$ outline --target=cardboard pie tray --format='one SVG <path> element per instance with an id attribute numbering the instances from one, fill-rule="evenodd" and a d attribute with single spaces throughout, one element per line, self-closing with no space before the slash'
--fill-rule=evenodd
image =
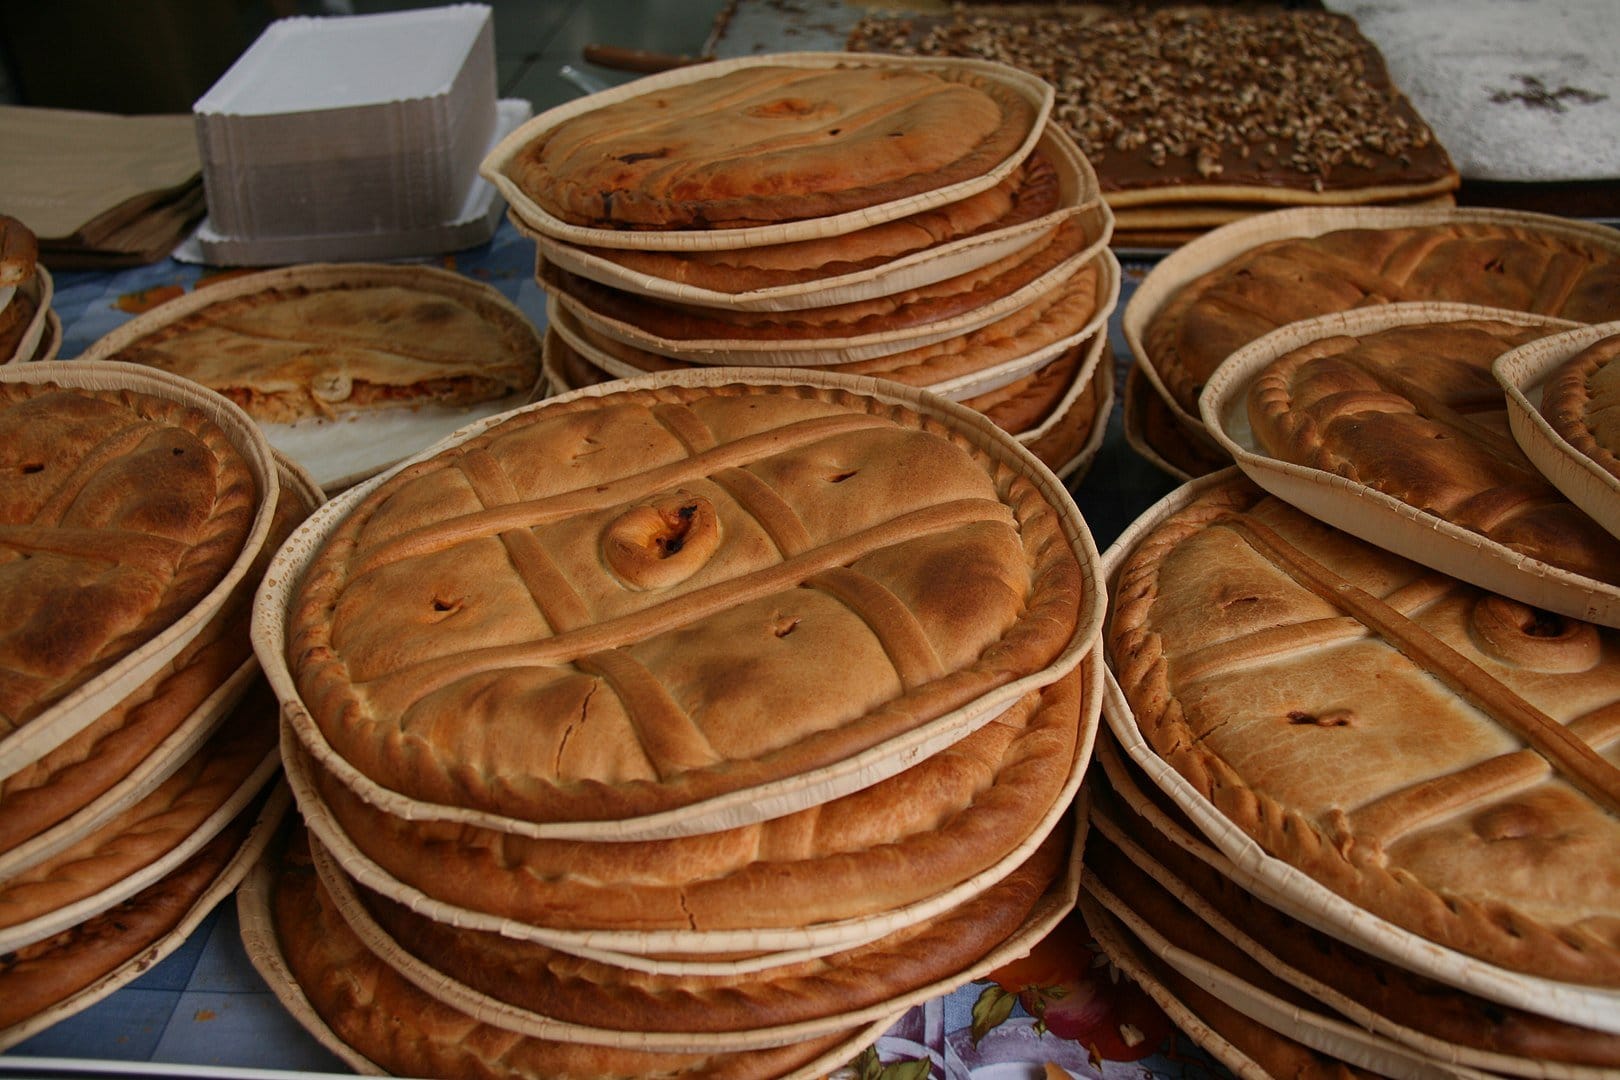
<path id="1" fill-rule="evenodd" d="M 312 776 L 310 757 L 287 722 L 282 725 L 282 756 L 288 781 L 312 837 L 320 842 L 344 871 L 367 888 L 442 923 L 535 942 L 563 952 L 652 973 L 714 975 L 761 971 L 869 943 L 885 935 L 932 918 L 993 886 L 1023 863 L 1068 814 L 1089 763 L 1098 727 L 1103 671 L 1101 649 L 1093 647 L 1086 653 L 1080 735 L 1069 775 L 1062 789 L 1029 836 L 995 863 L 951 888 L 905 906 L 873 914 L 805 926 L 730 930 L 561 930 L 447 904 L 396 878 L 364 854 L 345 833 L 321 799 Z"/>
<path id="2" fill-rule="evenodd" d="M 18 293 L 27 296 L 35 302 L 36 310 L 10 356 L 0 358 L 0 364 L 10 364 L 38 359 L 50 359 L 50 356 L 42 355 L 42 346 L 48 350 L 53 334 L 59 347 L 60 341 L 60 319 L 56 319 L 53 326 L 51 304 L 54 297 L 54 279 L 44 265 L 37 265 L 29 279 L 14 287 L 14 295 Z M 0 306 L 2 311 L 12 297 L 8 296 Z"/>
<path id="3" fill-rule="evenodd" d="M 1001 387 L 1031 373 L 1091 336 L 1104 326 L 1117 305 L 1122 274 L 1118 260 L 1110 250 L 1103 248 L 1093 253 L 1098 269 L 1094 313 L 1079 330 L 1027 354 L 986 368 L 925 385 L 923 389 L 955 401 L 960 401 Z M 613 378 L 636 378 L 649 372 L 609 353 L 588 338 L 581 330 L 575 306 L 563 304 L 557 295 L 551 294 L 547 301 L 548 328 L 557 334 L 581 357 Z M 574 389 L 547 352 L 547 375 L 551 385 Z"/>
<path id="4" fill-rule="evenodd" d="M 451 434 L 469 421 L 528 403 L 541 391 L 541 373 L 537 371 L 535 384 L 490 401 L 454 406 L 423 403 L 345 413 L 334 419 L 307 417 L 292 423 L 256 422 L 271 446 L 301 464 L 326 491 L 338 491 L 371 476 L 426 445 Z M 401 284 L 495 306 L 538 335 L 523 312 L 495 288 L 454 272 L 418 264 L 336 263 L 308 264 L 254 272 L 199 288 L 162 304 L 118 326 L 91 345 L 73 363 L 105 359 L 147 335 L 214 304 L 280 286 L 320 288 L 326 285 Z"/>
<path id="5" fill-rule="evenodd" d="M 174 927 L 123 964 L 106 972 L 93 982 L 34 1016 L 0 1030 L 0 1051 L 11 1047 L 69 1017 L 81 1012 L 137 979 L 184 944 L 216 906 L 233 894 L 250 869 L 257 863 L 291 804 L 291 796 L 284 785 L 276 784 L 258 809 L 249 833 L 222 871 L 192 903 Z"/>
<path id="6" fill-rule="evenodd" d="M 1155 392 L 1178 418 L 1196 427 L 1202 422 L 1174 399 L 1146 352 L 1145 341 L 1147 328 L 1170 300 L 1193 280 L 1252 249 L 1274 240 L 1315 236 L 1344 229 L 1370 228 L 1381 229 L 1443 224 L 1455 222 L 1515 226 L 1573 238 L 1620 253 L 1620 234 L 1599 224 L 1529 212 L 1478 208 L 1340 207 L 1300 207 L 1262 213 L 1216 229 L 1182 246 L 1154 266 L 1133 294 L 1122 315 L 1122 329 L 1128 346 Z"/>
<path id="7" fill-rule="evenodd" d="M 251 470 L 259 495 L 259 505 L 240 552 L 219 581 L 187 614 L 30 721 L 0 740 L 0 777 L 10 776 L 90 724 L 137 689 L 172 660 L 208 623 L 255 561 L 272 525 L 279 488 L 279 474 L 272 450 L 257 427 L 232 402 L 188 380 L 159 371 L 121 363 L 78 361 L 13 365 L 0 370 L 0 380 L 31 383 L 51 383 L 70 388 L 117 391 L 127 389 L 181 402 L 204 411 L 224 432 Z"/>
<path id="8" fill-rule="evenodd" d="M 1112 735 L 1139 771 L 1161 789 L 1233 865 L 1231 877 L 1251 893 L 1296 919 L 1392 964 L 1500 1003 L 1584 1027 L 1620 1035 L 1620 991 L 1565 983 L 1500 967 L 1426 939 L 1344 899 L 1287 862 L 1271 856 L 1206 799 L 1147 743 L 1111 670 L 1105 668 L 1103 716 Z M 1191 482 L 1171 492 L 1133 522 L 1103 555 L 1104 577 L 1111 583 L 1123 563 L 1150 532 L 1210 489 L 1230 482 L 1235 470 L 1225 470 Z"/>
<path id="9" fill-rule="evenodd" d="M 1274 359 L 1312 342 L 1340 335 L 1368 334 L 1397 327 L 1484 318 L 1534 327 L 1570 327 L 1569 321 L 1470 305 L 1404 303 L 1356 309 L 1289 324 L 1237 350 L 1208 380 L 1200 402 L 1206 427 L 1252 480 L 1271 493 L 1307 513 L 1365 541 L 1462 580 L 1540 608 L 1608 626 L 1620 626 L 1620 587 L 1550 565 L 1363 484 L 1323 470 L 1274 458 L 1258 447 L 1248 424 L 1246 404 L 1248 386 Z"/>
<path id="10" fill-rule="evenodd" d="M 299 527 L 277 553 L 256 598 L 253 625 L 254 648 L 282 705 L 282 717 L 317 762 L 363 799 L 385 811 L 412 820 L 449 820 L 532 837 L 591 840 L 634 840 L 705 833 L 780 816 L 875 783 L 988 722 L 1025 693 L 1049 685 L 1079 664 L 1100 636 L 1104 612 L 1098 556 L 1090 531 L 1062 482 L 1029 451 L 980 413 L 923 391 L 882 380 L 803 370 L 777 372 L 742 368 L 705 368 L 662 373 L 587 387 L 497 416 L 484 418 L 324 504 Z M 612 820 L 533 822 L 466 808 L 416 801 L 375 783 L 343 759 L 329 746 L 300 697 L 285 657 L 286 619 L 304 569 L 345 516 L 390 476 L 477 436 L 506 418 L 557 404 L 640 389 L 714 387 L 735 384 L 758 387 L 796 386 L 854 393 L 883 404 L 907 408 L 942 424 L 1030 482 L 1060 516 L 1064 537 L 1080 565 L 1082 596 L 1078 623 L 1065 649 L 1045 668 L 1012 680 L 974 702 L 826 768 L 718 796 L 669 811 Z"/>
<path id="11" fill-rule="evenodd" d="M 588 96 L 541 113 L 501 140 L 482 162 L 479 171 L 505 197 L 514 215 L 532 230 L 576 245 L 670 251 L 719 250 L 837 235 L 953 202 L 996 185 L 1024 160 L 1037 144 L 1053 105 L 1054 90 L 1041 79 L 1008 66 L 987 61 L 897 57 L 835 52 L 787 52 L 717 61 L 678 68 Z M 507 173 L 523 148 L 567 120 L 645 94 L 719 78 L 735 70 L 763 66 L 834 68 L 843 65 L 912 69 L 969 75 L 991 81 L 1025 98 L 1037 110 L 1030 130 L 1018 148 L 996 167 L 977 179 L 952 184 L 932 191 L 841 214 L 786 223 L 739 228 L 703 230 L 621 230 L 574 226 L 544 211 Z"/>
<path id="12" fill-rule="evenodd" d="M 579 299 L 558 291 L 549 291 L 571 315 L 600 334 L 644 350 L 699 365 L 726 365 L 819 367 L 876 358 L 970 333 L 1031 303 L 1063 285 L 1093 258 L 1104 264 L 1112 257 L 1105 246 L 1092 243 L 1015 291 L 958 315 L 906 328 L 834 338 L 804 339 L 676 339 L 659 336 L 632 324 L 600 314 Z"/>
<path id="13" fill-rule="evenodd" d="M 311 848 L 316 870 L 332 899 L 359 938 L 390 967 L 431 996 L 494 1026 L 535 1037 L 670 1052 L 699 1052 L 755 1049 L 789 1044 L 850 1029 L 903 1013 L 912 1006 L 948 992 L 1026 954 L 1072 910 L 1079 891 L 1087 814 L 1083 794 L 1074 805 L 1075 833 L 1062 872 L 1045 891 L 1021 925 L 1011 935 L 968 966 L 898 996 L 854 1010 L 832 1013 L 810 1020 L 740 1031 L 692 1033 L 659 1028 L 657 1012 L 637 1018 L 638 1030 L 591 1027 L 550 1018 L 488 996 L 415 957 L 369 915 L 346 874 L 312 838 Z"/>
<path id="14" fill-rule="evenodd" d="M 1114 820 L 1110 812 L 1093 803 L 1091 825 L 1103 837 L 1214 932 L 1226 938 L 1276 976 L 1319 1001 L 1363 1032 L 1382 1036 L 1429 1058 L 1498 1074 L 1553 1080 L 1601 1080 L 1614 1072 L 1601 1066 L 1581 1066 L 1513 1056 L 1447 1041 L 1405 1025 L 1402 1017 L 1381 1014 L 1281 959 L 1217 909 L 1133 840 L 1129 830 Z M 1102 738 L 1095 756 L 1113 791 L 1130 813 L 1141 816 L 1146 827 L 1158 830 L 1169 841 L 1229 880 L 1238 881 L 1236 869 L 1219 851 L 1181 827 L 1140 790 L 1110 739 Z M 1125 923 L 1133 927 L 1141 919 L 1098 893 L 1099 898 Z"/>
<path id="15" fill-rule="evenodd" d="M 1470 1068 L 1432 1058 L 1325 1014 L 1311 1012 L 1281 999 L 1173 943 L 1133 911 L 1130 906 L 1088 871 L 1083 882 L 1088 899 L 1102 908 L 1128 932 L 1136 944 L 1182 975 L 1265 1028 L 1329 1057 L 1395 1080 L 1437 1080 L 1455 1076 L 1481 1080 L 1487 1075 Z"/>
<path id="16" fill-rule="evenodd" d="M 70 927 L 123 901 L 174 870 L 230 822 L 277 774 L 280 764 L 279 756 L 273 748 L 257 765 L 249 777 L 186 838 L 140 869 L 105 889 L 30 920 L 0 929 L 0 954 L 43 939 Z"/>
<path id="17" fill-rule="evenodd" d="M 814 280 L 726 293 L 640 272 L 530 228 L 517 213 L 509 215 L 519 231 L 535 240 L 540 257 L 570 272 L 629 292 L 669 302 L 738 310 L 780 312 L 845 304 L 928 285 L 978 269 L 1018 250 L 1039 235 L 1051 233 L 1071 217 L 1085 221 L 1088 254 L 1107 244 L 1113 230 L 1113 213 L 1102 199 L 1094 170 L 1073 141 L 1059 126 L 1047 125 L 1037 147 L 1056 168 L 1059 190 L 1058 208 L 1032 220 L 963 237 L 911 253 L 865 269 Z"/>
<path id="18" fill-rule="evenodd" d="M 278 872 L 271 848 L 250 868 L 236 894 L 240 934 L 248 958 L 278 1000 L 304 1029 L 357 1072 L 368 1075 L 384 1075 L 383 1070 L 340 1039 L 317 1013 L 287 965 L 271 912 L 271 896 Z M 860 1028 L 850 1039 L 780 1080 L 813 1080 L 824 1077 L 870 1045 L 899 1018 L 899 1011 Z M 488 1022 L 482 1017 L 473 1017 L 481 1022 Z"/>
<path id="19" fill-rule="evenodd" d="M 1620 536 L 1620 480 L 1558 434 L 1539 411 L 1543 382 L 1557 367 L 1597 341 L 1620 334 L 1620 321 L 1578 328 L 1521 346 L 1497 358 L 1492 371 L 1506 395 L 1511 430 L 1520 447 L 1541 472 L 1576 505 L 1614 535 Z"/>

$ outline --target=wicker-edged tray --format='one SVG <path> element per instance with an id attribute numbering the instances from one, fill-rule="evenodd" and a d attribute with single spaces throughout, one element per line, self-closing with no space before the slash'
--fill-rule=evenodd
<path id="1" fill-rule="evenodd" d="M 284 785 L 276 784 L 256 810 L 252 806 L 242 812 L 255 814 L 247 833 L 222 870 L 193 900 L 172 928 L 144 945 L 132 958 L 105 971 L 89 983 L 39 1013 L 0 1029 L 0 1049 L 8 1048 L 97 1003 L 146 973 L 157 963 L 178 949 L 220 902 L 231 896 L 251 868 L 257 863 L 291 805 L 291 797 Z M 105 912 L 105 918 L 117 918 L 118 907 Z M 138 893 L 132 900 L 139 904 L 142 898 Z"/>
<path id="2" fill-rule="evenodd" d="M 1391 304 L 1323 316 L 1283 326 L 1233 353 L 1207 382 L 1201 403 L 1205 426 L 1251 479 L 1278 497 L 1352 535 L 1450 575 L 1543 609 L 1610 626 L 1620 626 L 1620 587 L 1549 564 L 1364 484 L 1320 469 L 1273 458 L 1257 445 L 1247 418 L 1248 387 L 1270 363 L 1286 353 L 1326 338 L 1371 333 L 1391 328 L 1483 319 L 1551 329 L 1573 326 L 1568 321 L 1469 305 Z"/>
<path id="3" fill-rule="evenodd" d="M 914 1005 L 947 992 L 1025 954 L 1071 910 L 1078 894 L 1086 823 L 1083 794 L 1073 815 L 1075 829 L 1061 872 L 1010 936 L 960 970 L 941 974 L 931 982 L 885 1000 L 800 1021 L 733 1031 L 690 1032 L 658 1026 L 662 1019 L 654 1009 L 617 1028 L 592 1027 L 548 1017 L 489 996 L 436 969 L 410 953 L 369 915 L 356 893 L 352 881 L 318 844 L 311 843 L 313 861 L 326 889 L 357 935 L 383 960 L 426 993 L 490 1024 L 535 1037 L 670 1052 L 693 1052 L 752 1049 L 783 1045 L 859 1026 L 899 1014 Z"/>
<path id="4" fill-rule="evenodd" d="M 24 295 L 35 303 L 35 311 L 10 356 L 0 357 L 0 364 L 11 364 L 30 361 L 51 359 L 60 343 L 61 333 L 60 319 L 54 315 L 51 306 L 54 296 L 54 279 L 44 266 L 36 264 L 33 274 L 25 281 L 15 287 L 0 305 L 0 311 L 17 295 Z"/>
<path id="5" fill-rule="evenodd" d="M 1620 233 L 1595 223 L 1526 212 L 1476 208 L 1300 207 L 1263 213 L 1218 228 L 1189 243 L 1157 263 L 1134 292 L 1123 313 L 1122 328 L 1127 343 L 1153 390 L 1176 418 L 1193 427 L 1202 427 L 1201 418 L 1175 399 L 1149 356 L 1145 344 L 1147 327 L 1175 294 L 1201 275 L 1258 246 L 1274 240 L 1315 236 L 1343 229 L 1380 229 L 1462 222 L 1518 226 L 1580 239 L 1584 243 L 1620 253 Z"/>
<path id="6" fill-rule="evenodd" d="M 986 869 L 946 890 L 896 909 L 805 926 L 726 930 L 568 930 L 539 926 L 442 902 L 393 876 L 363 853 L 343 831 L 322 800 L 310 771 L 310 756 L 284 723 L 281 750 L 287 778 L 312 837 L 318 839 L 344 871 L 367 888 L 443 923 L 535 942 L 560 951 L 652 973 L 715 975 L 758 972 L 863 945 L 936 916 L 997 883 L 1023 863 L 1068 814 L 1091 758 L 1101 703 L 1103 666 L 1100 649 L 1092 648 L 1082 662 L 1086 670 L 1081 711 L 1082 726 L 1071 770 L 1063 789 L 1027 838 Z"/>
<path id="7" fill-rule="evenodd" d="M 500 141 L 482 161 L 479 172 L 505 197 L 513 213 L 534 230 L 575 245 L 658 250 L 689 251 L 747 247 L 843 233 L 952 202 L 996 185 L 1033 151 L 1052 108 L 1055 92 L 1042 80 L 1011 67 L 987 61 L 886 57 L 834 52 L 789 52 L 719 61 L 679 68 L 594 94 L 541 113 Z M 766 65 L 832 69 L 843 65 L 897 67 L 968 74 L 995 81 L 1035 106 L 1035 119 L 1022 144 L 999 165 L 975 180 L 959 182 L 929 192 L 837 215 L 778 224 L 742 228 L 699 230 L 620 230 L 575 226 L 558 219 L 539 206 L 508 174 L 521 149 L 566 120 L 642 95 L 717 78 L 735 70 Z"/>
<path id="8" fill-rule="evenodd" d="M 1140 772 L 1158 786 L 1236 868 L 1234 879 L 1255 895 L 1289 915 L 1381 959 L 1487 999 L 1566 1022 L 1620 1034 L 1620 991 L 1562 982 L 1504 968 L 1434 942 L 1355 905 L 1285 861 L 1270 855 L 1212 804 L 1146 742 L 1111 668 L 1105 672 L 1103 715 L 1114 738 Z M 1209 490 L 1231 482 L 1238 471 L 1233 468 L 1190 482 L 1167 495 L 1130 525 L 1104 554 L 1104 573 L 1111 587 L 1124 561 L 1158 525 Z"/>
<path id="9" fill-rule="evenodd" d="M 130 652 L 111 667 L 81 685 L 38 716 L 0 740 L 0 777 L 11 775 L 94 722 L 112 706 L 128 697 L 171 661 L 208 624 L 257 559 L 273 522 L 279 490 L 279 470 L 271 447 L 246 414 L 224 398 L 182 378 L 128 364 L 74 360 L 11 365 L 0 370 L 2 380 L 102 391 L 132 390 L 185 403 L 201 410 L 221 429 L 251 470 L 260 501 L 240 551 L 223 575 L 187 614 Z"/>
<path id="10" fill-rule="evenodd" d="M 666 373 L 585 388 L 518 410 L 523 413 L 629 391 L 654 390 L 665 387 L 796 386 L 858 395 L 884 407 L 904 408 L 940 423 L 1028 481 L 1060 521 L 1065 541 L 1079 563 L 1082 578 L 1081 615 L 1067 645 L 1044 669 L 1017 677 L 969 704 L 811 774 L 790 776 L 639 817 L 591 821 L 530 821 L 463 807 L 427 803 L 405 797 L 372 781 L 331 749 L 302 701 L 285 659 L 287 611 L 305 566 L 350 510 L 390 476 L 493 428 L 503 417 L 486 418 L 322 506 L 279 551 L 256 600 L 254 647 L 283 705 L 283 718 L 320 765 L 362 798 L 385 811 L 411 819 L 455 820 L 520 835 L 593 840 L 642 839 L 703 833 L 778 816 L 872 784 L 984 724 L 1025 693 L 1046 686 L 1077 666 L 1100 632 L 1104 609 L 1095 544 L 1071 496 L 1046 466 L 983 415 L 933 395 L 885 381 L 806 371 L 771 372 L 718 368 Z"/>
<path id="11" fill-rule="evenodd" d="M 1161 836 L 1167 849 L 1175 849 L 1242 888 L 1242 872 L 1212 845 L 1191 831 L 1138 786 L 1133 771 L 1109 737 L 1100 738 L 1095 758 L 1106 777 L 1110 798 L 1093 800 L 1091 827 L 1213 931 L 1228 940 L 1271 973 L 1354 1023 L 1360 1030 L 1387 1038 L 1429 1057 L 1494 1074 L 1553 1080 L 1601 1080 L 1614 1072 L 1602 1064 L 1585 1065 L 1551 1061 L 1544 1042 L 1529 1040 L 1533 1056 L 1514 1056 L 1506 1043 L 1497 1043 L 1479 1018 L 1480 1041 L 1469 1046 L 1413 1026 L 1410 1015 L 1387 1011 L 1342 992 L 1272 951 L 1278 925 L 1268 924 L 1261 939 L 1250 935 L 1261 931 L 1234 920 L 1136 839 L 1146 829 Z M 1363 957 L 1359 960 L 1370 967 L 1369 981 L 1383 987 L 1391 975 L 1386 964 Z M 1326 950 L 1308 941 L 1300 947 L 1326 959 Z M 1302 936 L 1317 933 L 1295 920 L 1291 929 Z M 1425 981 L 1415 993 L 1427 999 L 1436 989 Z M 1339 963 L 1345 963 L 1345 952 L 1336 952 Z M 1488 1012 L 1499 1006 L 1480 1004 Z"/>
<path id="12" fill-rule="evenodd" d="M 421 400 L 400 405 L 343 412 L 332 418 L 313 416 L 290 422 L 256 421 L 271 446 L 301 464 L 326 491 L 339 491 L 370 476 L 478 418 L 502 412 L 535 399 L 543 377 L 537 367 L 534 383 L 495 399 L 464 405 L 446 405 Z M 96 341 L 73 362 L 113 357 L 136 341 L 214 304 L 278 287 L 318 289 L 330 285 L 405 285 L 435 291 L 499 310 L 516 325 L 529 328 L 538 350 L 539 333 L 521 310 L 494 287 L 453 272 L 430 266 L 364 263 L 309 264 L 258 271 L 187 293 L 125 322 Z"/>
<path id="13" fill-rule="evenodd" d="M 1045 154 L 1056 169 L 1060 193 L 1057 208 L 1032 220 L 967 236 L 911 253 L 876 266 L 805 282 L 728 292 L 677 282 L 627 267 L 533 229 L 516 213 L 508 215 L 520 232 L 535 240 L 540 258 L 570 272 L 625 291 L 668 302 L 739 310 L 780 312 L 845 304 L 925 286 L 977 269 L 1017 251 L 1039 235 L 1051 233 L 1070 217 L 1082 219 L 1089 237 L 1088 252 L 1106 245 L 1112 232 L 1113 215 L 1099 193 L 1095 172 L 1071 138 L 1059 127 L 1047 125 L 1036 148 Z"/>
<path id="14" fill-rule="evenodd" d="M 1558 366 L 1595 342 L 1620 334 L 1620 321 L 1573 329 L 1514 349 L 1498 358 L 1492 371 L 1506 394 L 1510 426 L 1517 443 L 1539 470 L 1573 502 L 1612 534 L 1620 537 L 1620 480 L 1556 432 L 1539 410 L 1543 382 Z"/>
<path id="15" fill-rule="evenodd" d="M 361 1074 L 380 1075 L 384 1071 L 342 1040 L 318 1014 L 287 965 L 271 911 L 271 897 L 277 881 L 279 857 L 273 845 L 248 872 L 236 895 L 241 938 L 250 962 L 293 1018 L 324 1046 Z M 899 1016 L 895 1013 L 861 1027 L 830 1050 L 780 1080 L 810 1080 L 827 1075 L 876 1040 Z"/>

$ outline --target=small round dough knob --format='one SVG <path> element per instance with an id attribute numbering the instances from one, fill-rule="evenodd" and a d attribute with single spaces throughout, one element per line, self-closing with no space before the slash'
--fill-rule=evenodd
<path id="1" fill-rule="evenodd" d="M 607 525 L 602 538 L 602 554 L 610 570 L 628 587 L 639 590 L 665 588 L 681 583 L 708 563 L 720 542 L 719 522 L 713 505 L 706 497 L 677 492 L 631 508 Z"/>

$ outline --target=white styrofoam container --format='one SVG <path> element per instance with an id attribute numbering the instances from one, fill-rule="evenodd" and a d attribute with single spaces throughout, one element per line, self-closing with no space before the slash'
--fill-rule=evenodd
<path id="1" fill-rule="evenodd" d="M 223 235 L 250 237 L 369 232 L 432 227 L 452 219 L 465 201 L 496 125 L 496 100 L 493 25 L 490 7 L 479 4 L 457 5 L 370 15 L 283 19 L 273 23 L 193 106 L 210 222 Z"/>

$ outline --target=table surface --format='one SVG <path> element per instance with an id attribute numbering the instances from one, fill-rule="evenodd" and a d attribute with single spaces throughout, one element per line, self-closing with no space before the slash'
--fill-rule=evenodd
<path id="1" fill-rule="evenodd" d="M 348 1069 L 293 1020 L 252 967 L 240 942 L 234 903 L 221 904 L 173 953 L 126 987 L 0 1055 L 0 1075 L 43 1075 L 47 1065 L 65 1059 L 76 1076 L 131 1069 L 174 1075 L 279 1077 L 292 1073 L 348 1073 Z M 976 1043 L 970 1037 L 973 1006 L 985 986 L 971 984 L 912 1009 L 877 1044 L 884 1062 L 932 1057 L 935 1077 L 1017 1078 L 1041 1076 L 1043 1063 L 1053 1061 L 1077 1076 L 1204 1077 L 1224 1072 L 1179 1036 L 1166 1042 L 1155 1055 L 1138 1062 L 1091 1062 L 1080 1043 L 1044 1031 L 1020 1007 Z M 60 272 L 53 306 L 65 327 L 59 358 L 71 359 L 154 300 L 192 290 L 219 270 L 171 259 L 147 266 L 113 273 Z M 1101 550 L 1136 517 L 1176 483 L 1133 452 L 1123 438 L 1118 392 L 1105 440 L 1088 474 L 1071 488 Z M 447 268 L 492 285 L 516 304 L 538 326 L 545 326 L 544 296 L 534 279 L 533 244 L 504 221 L 490 242 L 474 249 L 417 261 Z M 1128 357 L 1119 329 L 1119 312 L 1150 263 L 1127 259 L 1120 304 L 1109 323 L 1116 355 Z"/>

